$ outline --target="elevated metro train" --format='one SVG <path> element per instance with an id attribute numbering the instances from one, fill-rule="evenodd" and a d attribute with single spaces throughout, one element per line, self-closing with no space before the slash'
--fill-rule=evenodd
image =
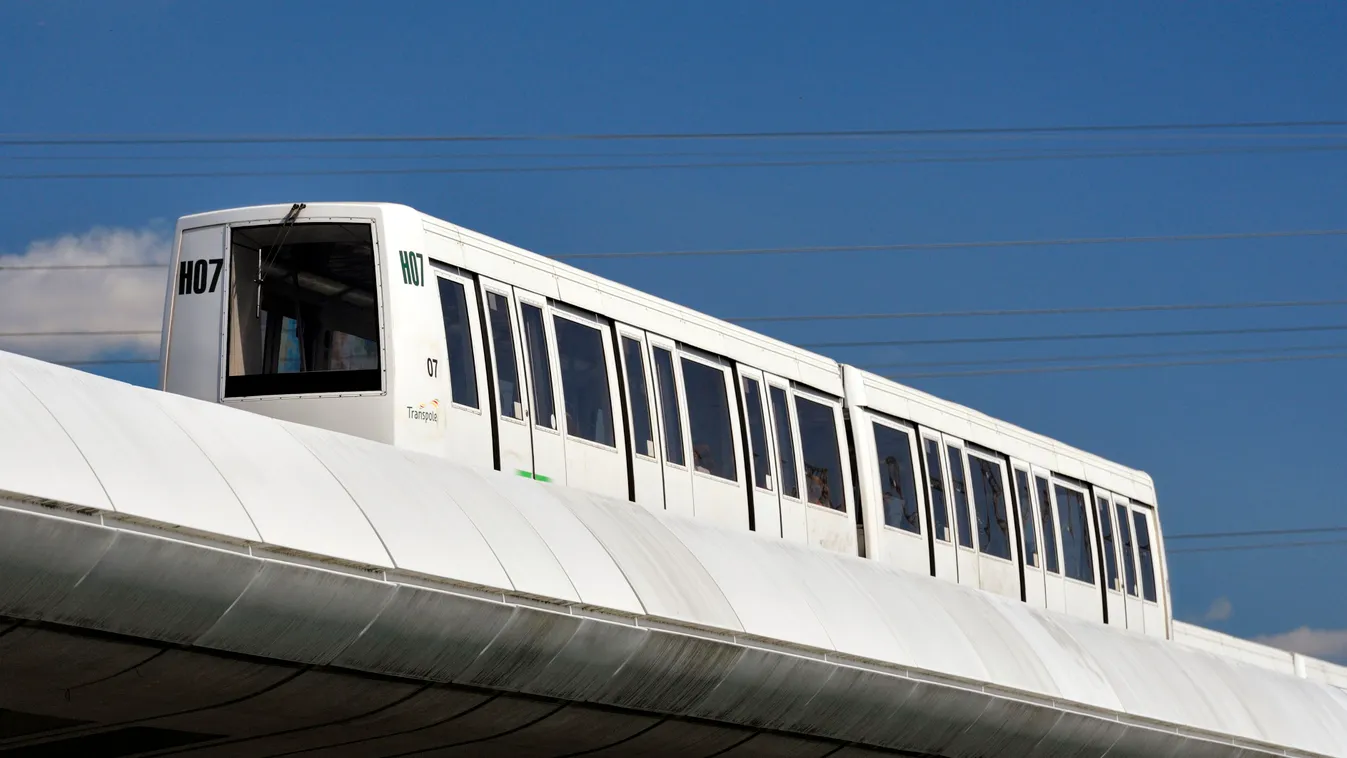
<path id="1" fill-rule="evenodd" d="M 735 529 L 879 561 L 1058 611 L 1163 638 L 1174 634 L 1165 556 L 1153 482 L 1150 476 L 880 377 L 612 282 L 400 205 L 379 203 L 299 203 L 224 210 L 182 217 L 177 227 L 162 339 L 163 390 L 616 497 Z"/>

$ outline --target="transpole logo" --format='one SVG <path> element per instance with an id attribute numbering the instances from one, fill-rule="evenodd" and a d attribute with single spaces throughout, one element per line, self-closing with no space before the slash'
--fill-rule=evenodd
<path id="1" fill-rule="evenodd" d="M 436 422 L 438 418 L 439 403 L 437 398 L 428 403 L 420 403 L 417 407 L 410 406 L 406 406 L 409 419 L 431 422 Z"/>

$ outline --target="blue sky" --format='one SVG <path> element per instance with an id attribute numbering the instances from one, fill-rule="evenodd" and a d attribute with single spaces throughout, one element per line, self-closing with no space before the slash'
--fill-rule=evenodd
<path id="1" fill-rule="evenodd" d="M 20 134 L 536 134 L 925 128 L 1347 119 L 1347 51 L 1341 45 L 1347 6 L 1334 2 L 938 3 L 577 2 L 573 3 L 135 2 L 101 4 L 18 0 L 0 7 L 0 130 Z M 36 243 L 101 227 L 138 231 L 169 228 L 180 214 L 253 203 L 337 199 L 397 201 L 543 253 L 1324 229 L 1344 227 L 1347 158 L 1340 151 L 1114 159 L 589 172 L 65 181 L 0 179 L 0 253 L 22 254 Z M 1168 533 L 1347 524 L 1338 474 L 1347 451 L 1347 360 L 911 380 L 916 386 L 1153 473 L 1165 527 Z M 1161 245 L 581 262 L 595 272 L 720 316 L 1342 298 L 1347 277 L 1342 237 Z M 1172 584 L 1179 616 L 1199 621 L 1221 597 L 1209 624 L 1248 637 L 1300 628 L 1347 629 L 1347 610 L 1331 577 L 1347 571 L 1347 548 L 1173 555 Z M 338 168 L 391 164 L 340 156 L 484 151 L 479 146 L 0 147 L 0 173 Z M 1347 324 L 1344 308 L 1306 310 L 762 325 L 763 330 L 790 341 Z M 1108 150 L 1221 144 L 1221 140 L 1014 140 L 506 145 L 496 152 L 721 151 L 740 161 L 748 151 L 867 150 Z M 831 354 L 851 362 L 922 361 L 1344 343 L 1330 333 L 1056 344 L 838 349 Z M 129 155 L 188 156 L 173 160 L 27 160 L 35 156 Z M 537 166 L 551 159 L 494 157 L 452 165 Z M 130 381 L 153 383 L 153 368 L 101 370 Z"/>

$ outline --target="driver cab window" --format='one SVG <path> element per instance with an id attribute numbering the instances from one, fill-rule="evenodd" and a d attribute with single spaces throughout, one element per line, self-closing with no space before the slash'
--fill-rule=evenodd
<path id="1" fill-rule="evenodd" d="M 224 396 L 237 397 L 376 391 L 381 390 L 379 317 L 377 305 L 374 252 L 370 225 L 357 223 L 297 223 L 288 225 L 247 226 L 231 228 L 228 366 Z"/>

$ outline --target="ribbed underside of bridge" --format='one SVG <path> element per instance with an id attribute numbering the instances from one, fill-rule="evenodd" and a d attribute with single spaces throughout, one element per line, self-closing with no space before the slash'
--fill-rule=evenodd
<path id="1" fill-rule="evenodd" d="M 296 665 L 152 643 L 128 637 L 93 633 L 72 627 L 0 620 L 0 756 L 7 758 L 50 756 L 128 756 L 157 755 L 269 757 L 299 755 L 373 758 L 400 756 L 511 756 L 545 758 L 564 756 L 685 756 L 689 758 L 771 756 L 807 758 L 894 755 L 835 742 L 480 689 L 370 676 L 333 668 Z"/>

